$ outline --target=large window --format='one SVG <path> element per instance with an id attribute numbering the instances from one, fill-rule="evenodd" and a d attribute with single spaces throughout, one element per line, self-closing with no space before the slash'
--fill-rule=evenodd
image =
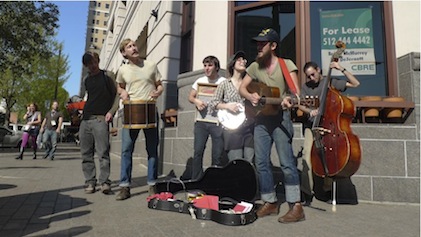
<path id="1" fill-rule="evenodd" d="M 179 72 L 182 73 L 187 72 L 192 70 L 193 60 L 192 62 L 193 52 L 193 40 L 194 18 L 195 14 L 194 13 L 194 1 L 184 1 L 182 5 L 182 29 L 181 36 L 180 65 Z"/>
<path id="2" fill-rule="evenodd" d="M 312 1 L 307 2 L 277 1 L 270 2 L 266 1 L 238 1 L 230 3 L 230 12 L 229 32 L 233 32 L 229 36 L 229 55 L 238 50 L 244 50 L 247 55 L 249 62 L 253 61 L 256 55 L 256 45 L 252 40 L 263 28 L 270 27 L 279 32 L 281 42 L 278 55 L 293 60 L 299 69 L 299 77 L 302 84 L 306 81 L 301 69 L 307 61 L 314 61 L 322 67 L 328 65 L 330 58 L 326 59 L 335 49 L 334 45 L 337 40 L 343 40 L 347 45 L 341 63 L 360 80 L 361 85 L 357 88 L 347 90 L 345 94 L 358 96 L 373 95 L 387 96 L 396 95 L 397 85 L 396 60 L 394 50 L 392 11 L 391 2 L 362 2 L 356 1 L 352 2 Z M 334 73 L 334 77 L 344 78 L 342 73 Z M 329 70 L 323 70 L 325 75 Z"/>
<path id="3" fill-rule="evenodd" d="M 245 51 L 250 62 L 257 54 L 256 44 L 252 42 L 252 38 L 258 35 L 261 30 L 265 28 L 272 28 L 278 32 L 280 36 L 280 47 L 278 47 L 278 55 L 282 57 L 291 59 L 294 61 L 296 60 L 295 43 L 295 2 L 280 2 L 275 4 L 237 13 L 235 21 L 235 39 L 234 51 L 241 50 Z"/>
<path id="4" fill-rule="evenodd" d="M 338 40 L 343 41 L 347 46 L 342 59 L 343 60 L 339 62 L 355 75 L 361 83 L 360 87 L 353 89 L 348 89 L 345 93 L 355 95 L 375 95 L 386 96 L 388 76 L 386 63 L 385 46 L 385 41 L 382 2 L 310 2 L 311 42 L 311 60 L 318 62 L 320 66 L 323 60 L 325 67 L 324 74 L 327 74 L 326 59 L 322 60 L 324 48 Z M 339 73 L 340 77 L 344 78 L 343 74 Z"/>

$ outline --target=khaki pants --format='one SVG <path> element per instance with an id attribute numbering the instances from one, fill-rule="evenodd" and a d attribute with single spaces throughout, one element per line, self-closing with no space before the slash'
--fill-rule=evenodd
<path id="1" fill-rule="evenodd" d="M 304 132 L 304 136 L 303 155 L 301 179 L 301 190 L 306 194 L 312 196 L 313 194 L 313 185 L 314 187 L 313 179 L 313 175 L 311 161 L 311 153 L 313 142 L 313 135 L 311 129 L 307 128 L 306 128 Z"/>

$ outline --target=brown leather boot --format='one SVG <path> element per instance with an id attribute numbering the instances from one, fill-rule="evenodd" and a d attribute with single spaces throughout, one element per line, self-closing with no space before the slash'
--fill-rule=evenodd
<path id="1" fill-rule="evenodd" d="M 257 217 L 263 217 L 269 215 L 275 215 L 279 214 L 279 206 L 277 203 L 273 203 L 265 202 L 256 212 Z"/>
<path id="2" fill-rule="evenodd" d="M 291 223 L 305 220 L 305 217 L 303 209 L 301 203 L 295 203 L 286 214 L 278 219 L 278 222 L 283 223 Z"/>

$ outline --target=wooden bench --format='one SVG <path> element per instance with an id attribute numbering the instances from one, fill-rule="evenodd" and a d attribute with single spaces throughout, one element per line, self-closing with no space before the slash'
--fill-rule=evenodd
<path id="1" fill-rule="evenodd" d="M 376 108 L 379 109 L 380 113 L 384 112 L 386 108 L 387 109 L 401 109 L 402 111 L 402 117 L 400 118 L 390 118 L 390 119 L 385 116 L 379 115 L 378 122 L 382 122 L 390 120 L 391 121 L 400 122 L 404 122 L 410 115 L 414 109 L 415 105 L 415 103 L 410 101 L 390 102 L 392 101 L 353 101 L 354 105 L 357 109 L 357 113 L 361 111 L 361 121 L 362 123 L 366 123 L 367 117 L 366 119 L 365 113 L 364 113 L 366 109 Z"/>

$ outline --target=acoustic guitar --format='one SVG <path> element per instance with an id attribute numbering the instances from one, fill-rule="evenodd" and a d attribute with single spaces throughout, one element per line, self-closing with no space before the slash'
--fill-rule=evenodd
<path id="1" fill-rule="evenodd" d="M 247 117 L 251 116 L 254 117 L 260 114 L 267 116 L 270 115 L 277 115 L 281 107 L 282 98 L 280 98 L 280 93 L 279 88 L 275 87 L 271 87 L 261 82 L 252 81 L 248 86 L 247 89 L 250 93 L 257 93 L 261 97 L 257 106 L 253 106 L 250 101 L 246 100 L 246 113 Z M 304 105 L 308 107 L 319 108 L 319 98 L 312 96 L 307 96 L 303 98 L 292 97 L 291 102 L 293 106 Z"/>

